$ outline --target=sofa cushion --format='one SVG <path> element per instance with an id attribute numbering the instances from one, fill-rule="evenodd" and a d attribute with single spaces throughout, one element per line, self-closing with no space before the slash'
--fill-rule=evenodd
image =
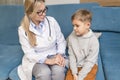
<path id="1" fill-rule="evenodd" d="M 23 54 L 19 45 L 0 45 L 0 80 L 6 80 L 6 79 L 8 76 L 10 71 L 15 67 L 21 62 L 22 54 Z"/>
<path id="2" fill-rule="evenodd" d="M 98 60 L 98 71 L 96 76 L 96 80 L 105 80 L 103 69 L 103 65 L 101 59 L 101 55 L 99 53 Z"/>
<path id="3" fill-rule="evenodd" d="M 20 78 L 18 76 L 17 71 L 17 67 L 13 69 L 9 74 L 9 78 L 12 80 L 20 80 Z"/>
<path id="4" fill-rule="evenodd" d="M 102 52 L 100 52 L 103 65 L 104 74 L 105 76 L 105 80 L 119 80 L 120 76 L 120 63 L 119 65 L 120 57 L 120 33 L 108 32 L 103 32 L 101 37 L 100 40 L 100 51 Z"/>
<path id="5" fill-rule="evenodd" d="M 101 62 L 101 55 L 99 53 L 98 62 L 98 71 L 96 76 L 96 80 L 105 80 L 103 72 L 103 66 Z M 9 77 L 10 79 L 15 80 L 20 80 L 17 73 L 17 67 L 15 68 L 10 72 Z M 102 33 L 100 32 L 94 32 L 97 37 L 100 38 L 100 37 Z M 66 54 L 69 55 L 67 54 L 68 52 L 67 53 L 68 48 L 66 50 Z M 34 76 L 32 80 L 36 80 L 34 78 Z"/>
<path id="6" fill-rule="evenodd" d="M 103 71 L 101 60 L 101 58 L 99 54 L 98 63 L 98 71 L 96 76 L 96 80 L 105 80 L 104 76 Z M 10 79 L 15 80 L 20 80 L 17 73 L 17 67 L 15 68 L 10 72 L 9 77 Z M 32 80 L 36 80 L 34 78 L 34 76 Z"/>
<path id="7" fill-rule="evenodd" d="M 17 67 L 15 68 L 11 71 L 9 75 L 9 79 L 14 80 L 20 80 L 20 79 L 17 73 Z M 35 80 L 34 76 L 32 79 L 33 80 Z"/>

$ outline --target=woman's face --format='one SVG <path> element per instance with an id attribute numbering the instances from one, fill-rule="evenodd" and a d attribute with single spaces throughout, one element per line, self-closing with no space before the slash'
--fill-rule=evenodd
<path id="1" fill-rule="evenodd" d="M 45 2 L 36 2 L 34 6 L 34 10 L 33 11 L 30 15 L 31 20 L 37 25 L 42 21 L 43 21 L 46 15 L 47 8 L 46 7 L 44 3 Z"/>

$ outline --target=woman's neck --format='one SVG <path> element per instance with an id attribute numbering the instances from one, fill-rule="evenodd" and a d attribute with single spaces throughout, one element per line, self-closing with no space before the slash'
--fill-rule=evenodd
<path id="1" fill-rule="evenodd" d="M 39 26 L 40 22 L 41 21 L 37 21 L 33 20 L 31 21 L 37 26 Z"/>

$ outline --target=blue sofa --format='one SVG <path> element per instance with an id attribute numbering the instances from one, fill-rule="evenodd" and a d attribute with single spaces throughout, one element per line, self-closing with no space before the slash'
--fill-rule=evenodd
<path id="1" fill-rule="evenodd" d="M 120 76 L 120 63 L 120 39 L 120 8 L 118 7 L 102 7 L 100 6 L 96 3 L 83 3 L 79 4 L 73 4 L 55 5 L 49 5 L 48 8 L 49 8 L 47 14 L 48 15 L 52 16 L 57 20 L 61 27 L 61 29 L 66 39 L 71 32 L 72 31 L 71 16 L 76 10 L 82 8 L 90 10 L 93 14 L 92 29 L 96 32 L 102 32 L 102 34 L 99 39 L 100 43 L 100 50 L 98 62 L 99 68 L 97 74 L 96 80 L 119 80 Z M 22 50 L 19 43 L 17 30 L 21 20 L 24 15 L 24 9 L 22 5 L 0 5 L 0 80 L 19 80 L 17 73 L 17 67 L 21 62 L 23 54 Z M 67 54 L 67 49 L 66 52 Z"/>

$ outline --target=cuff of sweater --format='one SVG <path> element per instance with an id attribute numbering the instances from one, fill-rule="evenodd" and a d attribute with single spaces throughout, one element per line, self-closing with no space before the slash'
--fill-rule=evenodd
<path id="1" fill-rule="evenodd" d="M 81 75 L 78 75 L 78 80 L 84 80 L 84 76 L 83 78 Z"/>

